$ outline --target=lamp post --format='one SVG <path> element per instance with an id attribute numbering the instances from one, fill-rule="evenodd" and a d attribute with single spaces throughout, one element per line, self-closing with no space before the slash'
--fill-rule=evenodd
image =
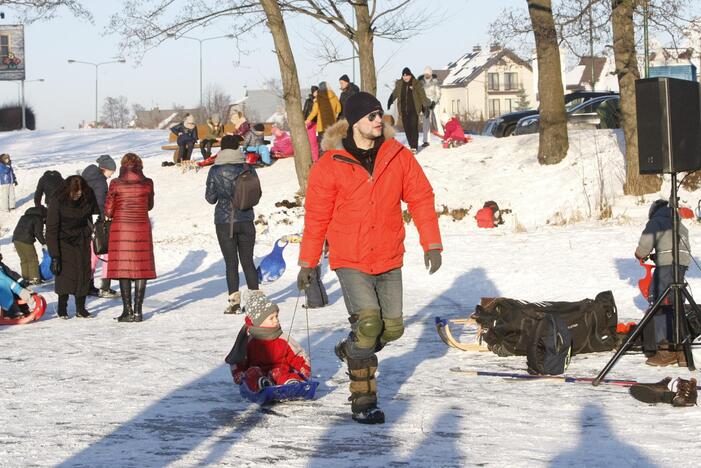
<path id="1" fill-rule="evenodd" d="M 203 42 L 219 39 L 226 38 L 233 39 L 235 36 L 232 34 L 206 38 L 202 39 L 193 37 L 185 36 L 178 36 L 174 33 L 167 33 L 167 37 L 176 39 L 176 40 L 181 38 L 185 39 L 194 40 L 199 42 L 199 97 L 200 95 L 199 107 L 203 109 L 203 69 L 202 46 Z"/>
<path id="2" fill-rule="evenodd" d="M 97 63 L 92 62 L 80 61 L 71 59 L 67 59 L 69 64 L 75 63 L 82 64 L 91 65 L 95 67 L 95 124 L 97 127 L 98 119 L 98 70 L 100 66 L 108 64 L 117 63 L 126 63 L 126 59 L 120 59 L 116 60 Z"/>
<path id="3" fill-rule="evenodd" d="M 30 80 L 21 80 L 15 83 L 18 85 L 18 100 L 21 106 L 22 120 L 22 130 L 26 130 L 26 110 L 25 93 L 25 89 L 24 84 L 30 82 L 44 82 L 44 79 L 34 79 Z"/>

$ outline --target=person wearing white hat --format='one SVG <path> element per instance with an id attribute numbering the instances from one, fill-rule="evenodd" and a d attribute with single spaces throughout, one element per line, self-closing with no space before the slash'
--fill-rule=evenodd
<path id="1" fill-rule="evenodd" d="M 423 114 L 423 147 L 429 146 L 429 133 L 432 127 L 440 133 L 442 133 L 440 123 L 436 117 L 435 108 L 439 101 L 441 96 L 440 84 L 437 75 L 433 71 L 431 67 L 427 66 L 424 71 L 424 74 L 417 80 L 422 84 L 428 102 Z"/>

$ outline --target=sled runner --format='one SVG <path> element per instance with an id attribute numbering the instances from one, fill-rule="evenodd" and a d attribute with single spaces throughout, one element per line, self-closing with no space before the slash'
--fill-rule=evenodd
<path id="1" fill-rule="evenodd" d="M 286 264 L 284 260 L 283 253 L 284 248 L 289 244 L 288 240 L 278 239 L 275 243 L 272 251 L 265 257 L 263 259 L 257 268 L 259 282 L 264 283 L 270 283 L 280 278 L 286 269 Z"/>
<path id="2" fill-rule="evenodd" d="M 244 381 L 239 387 L 241 396 L 250 401 L 262 405 L 269 403 L 297 400 L 310 400 L 314 398 L 315 392 L 320 382 L 312 380 L 282 385 L 265 387 L 258 392 L 252 392 Z"/>
<path id="3" fill-rule="evenodd" d="M 653 269 L 654 269 L 656 265 L 647 263 L 641 259 L 639 261 L 641 266 L 645 269 L 645 276 L 638 281 L 638 285 L 642 295 L 647 300 L 649 297 L 649 291 L 651 283 Z"/>
<path id="4" fill-rule="evenodd" d="M 474 351 L 485 352 L 489 351 L 488 348 L 481 343 L 481 335 L 482 329 L 473 318 L 461 319 L 443 319 L 440 317 L 435 317 L 435 324 L 437 332 L 442 341 L 447 345 L 464 351 Z M 457 340 L 452 333 L 450 328 L 450 324 L 454 324 L 466 326 L 473 326 L 478 327 L 477 334 L 477 343 L 464 343 Z"/>
<path id="5" fill-rule="evenodd" d="M 13 318 L 3 316 L 3 311 L 0 309 L 0 326 L 11 325 L 24 324 L 39 320 L 45 312 L 47 305 L 45 300 L 42 295 L 35 294 L 33 296 L 35 304 L 34 309 L 27 315 L 21 317 Z M 28 309 L 28 305 L 18 298 L 15 302 L 19 307 Z"/>

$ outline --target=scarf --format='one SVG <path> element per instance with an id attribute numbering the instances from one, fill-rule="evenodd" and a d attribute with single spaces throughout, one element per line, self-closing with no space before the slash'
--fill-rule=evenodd
<path id="1" fill-rule="evenodd" d="M 342 142 L 345 149 L 351 154 L 356 157 L 366 170 L 372 175 L 374 170 L 374 166 L 378 151 L 384 141 L 384 137 L 381 136 L 375 140 L 372 148 L 366 150 L 358 148 L 356 145 L 352 135 L 352 128 L 350 127 L 346 138 Z"/>

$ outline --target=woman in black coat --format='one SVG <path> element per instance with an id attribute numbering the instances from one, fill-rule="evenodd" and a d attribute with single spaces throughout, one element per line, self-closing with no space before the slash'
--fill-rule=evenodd
<path id="1" fill-rule="evenodd" d="M 91 279 L 90 250 L 92 215 L 100 214 L 93 191 L 82 177 L 75 175 L 67 178 L 62 186 L 49 201 L 46 225 L 46 239 L 49 252 L 52 259 L 51 270 L 55 276 L 55 291 L 58 296 L 58 317 L 68 319 L 67 309 L 68 295 L 75 295 L 76 317 L 88 318 L 92 316 L 85 310 L 85 299 L 90 289 Z"/>

